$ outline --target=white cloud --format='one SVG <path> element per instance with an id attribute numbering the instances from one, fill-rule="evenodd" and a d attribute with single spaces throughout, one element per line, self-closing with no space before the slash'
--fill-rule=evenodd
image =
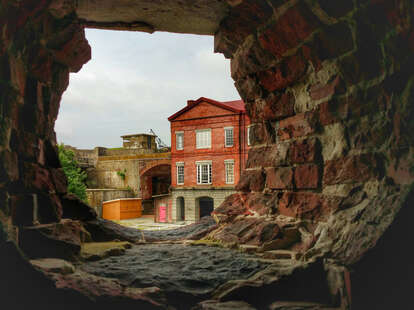
<path id="1" fill-rule="evenodd" d="M 151 128 L 169 145 L 170 133 L 168 117 L 186 105 L 187 100 L 204 96 L 219 100 L 231 100 L 239 98 L 230 75 L 229 61 L 224 59 L 223 55 L 213 53 L 213 37 L 162 33 L 148 34 L 142 33 L 87 30 L 87 37 L 92 47 L 92 59 L 78 74 L 71 74 L 69 86 L 63 97 L 59 114 L 55 127 L 59 142 L 82 148 L 91 148 L 99 145 L 111 147 L 120 146 L 122 142 L 119 136 L 130 133 L 147 132 Z"/>

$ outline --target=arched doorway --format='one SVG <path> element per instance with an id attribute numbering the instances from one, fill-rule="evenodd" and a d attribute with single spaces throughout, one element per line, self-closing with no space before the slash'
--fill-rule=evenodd
<path id="1" fill-rule="evenodd" d="M 177 222 L 178 221 L 184 221 L 185 219 L 185 202 L 184 197 L 177 197 L 176 202 Z"/>
<path id="2" fill-rule="evenodd" d="M 199 217 L 200 219 L 206 216 L 210 216 L 212 212 L 214 209 L 214 199 L 210 197 L 199 197 L 201 198 L 197 198 L 197 204 L 199 208 Z"/>

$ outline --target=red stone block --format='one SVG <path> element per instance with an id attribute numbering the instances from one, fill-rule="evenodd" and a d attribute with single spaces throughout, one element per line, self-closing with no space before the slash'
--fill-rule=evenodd
<path id="1" fill-rule="evenodd" d="M 311 139 L 307 139 L 299 141 L 295 141 L 290 145 L 289 152 L 289 159 L 291 163 L 310 163 L 316 161 L 319 154 L 318 140 L 314 138 L 309 138 Z"/>
<path id="2" fill-rule="evenodd" d="M 24 165 L 24 183 L 27 188 L 31 188 L 47 192 L 55 191 L 55 187 L 52 180 L 50 173 L 47 169 L 43 168 L 38 165 L 26 162 Z"/>
<path id="3" fill-rule="evenodd" d="M 56 188 L 56 192 L 60 194 L 65 194 L 67 191 L 67 178 L 62 168 L 50 168 L 49 170 Z"/>
<path id="4" fill-rule="evenodd" d="M 340 83 L 340 78 L 338 75 L 332 82 L 328 83 L 325 85 L 317 84 L 312 86 L 309 91 L 311 99 L 315 100 L 319 100 L 333 95 L 335 94 L 336 90 Z"/>
<path id="5" fill-rule="evenodd" d="M 211 213 L 220 222 L 224 222 L 232 220 L 233 218 L 246 213 L 247 209 L 246 200 L 246 195 L 237 193 L 227 197 L 223 203 Z"/>
<path id="6" fill-rule="evenodd" d="M 83 65 L 91 59 L 91 48 L 87 41 L 85 37 L 85 32 L 83 27 L 79 25 L 74 24 L 69 27 L 61 34 L 54 38 L 52 45 L 54 49 L 53 54 L 56 61 L 69 67 L 71 72 L 77 72 L 81 69 Z M 67 38 L 67 41 L 61 42 L 64 40 L 61 37 L 65 39 Z"/>
<path id="7" fill-rule="evenodd" d="M 325 220 L 328 215 L 333 211 L 337 209 L 339 205 L 339 201 L 330 198 L 317 193 L 303 192 L 284 192 L 281 197 L 278 204 L 278 210 L 280 214 L 296 218 L 313 220 L 316 221 Z"/>
<path id="8" fill-rule="evenodd" d="M 257 73 L 260 83 L 267 91 L 272 92 L 276 90 L 280 90 L 284 89 L 293 83 L 297 81 L 304 75 L 306 68 L 306 63 L 301 55 L 295 55 L 285 59 L 282 63 L 275 67 L 271 69 Z"/>
<path id="9" fill-rule="evenodd" d="M 274 145 L 257 148 L 253 148 L 249 150 L 247 163 L 246 168 L 272 167 L 283 165 L 287 163 L 287 158 L 289 145 L 286 143 L 279 143 Z"/>
<path id="10" fill-rule="evenodd" d="M 267 174 L 266 182 L 266 186 L 271 189 L 284 189 L 293 188 L 293 169 L 290 167 L 281 167 L 277 168 L 270 168 L 266 169 L 266 176 Z"/>
<path id="11" fill-rule="evenodd" d="M 302 165 L 295 168 L 294 179 L 295 177 L 295 184 L 296 188 L 301 189 L 314 189 L 318 188 L 319 184 L 319 170 L 317 165 L 313 164 L 305 164 L 307 165 Z"/>
<path id="12" fill-rule="evenodd" d="M 362 155 L 350 156 L 325 162 L 323 180 L 324 184 L 329 185 L 344 183 L 363 182 L 376 177 L 380 176 L 382 169 L 382 165 L 380 159 L 374 154 L 360 154 Z"/>
<path id="13" fill-rule="evenodd" d="M 318 110 L 319 114 L 319 118 L 320 124 L 324 126 L 338 122 L 346 119 L 348 115 L 349 105 L 347 98 L 343 99 L 336 99 L 324 102 L 319 105 Z"/>
<path id="14" fill-rule="evenodd" d="M 290 49 L 295 47 L 306 39 L 309 35 L 313 33 L 319 25 L 319 21 L 315 16 L 308 8 L 305 4 L 301 3 L 287 10 L 285 14 L 278 19 L 275 23 L 265 30 L 263 34 L 258 37 L 259 41 L 263 48 L 269 51 L 277 57 L 281 57 Z"/>
<path id="15" fill-rule="evenodd" d="M 315 116 L 313 112 L 305 112 L 307 113 L 298 114 L 294 116 L 284 119 L 279 122 L 279 127 L 277 135 L 282 140 L 284 140 L 309 135 L 315 132 L 316 126 Z"/>
<path id="16" fill-rule="evenodd" d="M 276 120 L 294 115 L 294 97 L 290 92 L 286 92 L 281 95 L 270 94 L 266 99 L 266 103 L 263 109 L 263 118 L 266 120 Z"/>
<path id="17" fill-rule="evenodd" d="M 272 206 L 269 203 L 270 199 L 271 201 L 271 196 L 266 194 L 260 193 L 250 193 L 246 202 L 247 207 L 249 211 L 253 214 L 256 214 L 260 216 L 264 215 L 269 214 L 270 210 Z"/>
<path id="18" fill-rule="evenodd" d="M 265 176 L 262 170 L 261 169 L 259 170 L 245 170 L 242 174 L 241 178 L 236 186 L 236 190 L 239 191 L 246 192 L 250 191 L 259 192 L 263 190 L 264 189 L 265 181 Z"/>

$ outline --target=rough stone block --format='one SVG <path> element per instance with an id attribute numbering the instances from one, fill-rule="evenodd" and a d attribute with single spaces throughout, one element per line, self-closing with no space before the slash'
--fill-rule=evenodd
<path id="1" fill-rule="evenodd" d="M 247 170 L 243 171 L 242 175 L 239 182 L 236 186 L 236 190 L 239 191 L 246 192 L 251 191 L 258 192 L 263 190 L 264 189 L 265 181 L 265 176 L 262 170 L 258 170 Z"/>
<path id="2" fill-rule="evenodd" d="M 290 92 L 286 92 L 281 95 L 270 94 L 265 101 L 265 105 L 263 109 L 263 118 L 266 120 L 277 120 L 288 117 L 294 115 L 294 97 Z"/>
<path id="3" fill-rule="evenodd" d="M 276 90 L 280 90 L 284 89 L 292 84 L 302 78 L 305 72 L 307 66 L 302 56 L 300 55 L 294 55 L 289 57 L 282 61 L 282 63 L 273 68 L 268 70 L 262 71 L 257 74 L 261 84 L 267 91 L 272 92 Z"/>
<path id="4" fill-rule="evenodd" d="M 59 222 L 62 217 L 62 206 L 59 197 L 55 194 L 42 194 L 38 193 L 40 194 L 36 194 L 37 204 L 37 219 L 41 224 L 45 224 Z"/>
<path id="5" fill-rule="evenodd" d="M 333 96 L 336 92 L 336 88 L 340 83 L 340 79 L 338 75 L 332 82 L 328 83 L 325 85 L 317 84 L 312 86 L 309 91 L 310 91 L 310 96 L 312 100 L 318 100 L 329 97 Z"/>
<path id="6" fill-rule="evenodd" d="M 319 120 L 322 126 L 328 125 L 345 120 L 348 116 L 349 105 L 348 101 L 350 100 L 349 96 L 344 99 L 334 99 L 321 103 L 318 108 L 319 116 Z"/>
<path id="7" fill-rule="evenodd" d="M 33 194 L 19 194 L 17 195 L 12 195 L 10 198 L 11 212 L 11 216 L 13 225 L 20 226 L 32 226 L 34 221 L 34 199 Z"/>
<path id="8" fill-rule="evenodd" d="M 53 51 L 53 55 L 56 61 L 69 67 L 72 72 L 77 72 L 81 69 L 83 65 L 91 59 L 91 48 L 88 43 L 85 37 L 85 33 L 83 27 L 78 24 L 72 24 L 71 26 L 66 28 L 63 32 L 59 34 L 55 37 L 49 42 L 48 47 Z"/>
<path id="9" fill-rule="evenodd" d="M 49 257 L 65 259 L 73 259 L 80 253 L 81 247 L 81 243 L 89 238 L 87 233 L 79 222 L 67 220 L 60 223 L 51 224 L 47 224 L 24 228 L 19 230 L 19 244 L 23 252 L 30 258 L 47 258 Z"/>
<path id="10" fill-rule="evenodd" d="M 295 187 L 299 189 L 314 189 L 318 188 L 320 182 L 319 169 L 317 165 L 313 164 L 307 164 L 305 165 L 297 166 L 295 169 L 294 177 L 295 181 Z"/>
<path id="11" fill-rule="evenodd" d="M 331 185 L 343 183 L 363 182 L 381 175 L 383 170 L 380 158 L 374 154 L 362 154 L 360 155 L 343 157 L 343 158 L 332 160 L 325 162 L 323 181 L 325 185 Z"/>
<path id="12" fill-rule="evenodd" d="M 293 175 L 294 173 L 292 168 L 290 167 L 280 167 L 278 168 L 270 168 L 266 169 L 266 186 L 271 189 L 286 189 L 293 188 Z"/>
<path id="13" fill-rule="evenodd" d="M 259 41 L 262 47 L 278 57 L 280 57 L 286 53 L 290 49 L 295 47 L 304 40 L 319 26 L 319 22 L 315 15 L 307 8 L 305 4 L 300 3 L 287 10 L 275 23 L 267 28 L 259 37 Z"/>
<path id="14" fill-rule="evenodd" d="M 302 163 L 309 163 L 314 162 L 320 157 L 320 153 L 319 140 L 315 138 L 309 138 L 307 139 L 294 141 L 290 146 L 289 151 L 289 162 L 299 164 Z"/>
<path id="15" fill-rule="evenodd" d="M 296 218 L 314 220 L 314 221 L 325 220 L 328 215 L 334 210 L 338 208 L 338 204 L 336 201 L 332 201 L 325 197 L 317 193 L 303 192 L 284 192 L 281 197 L 279 201 L 278 210 L 280 214 L 287 216 Z"/>
<path id="16" fill-rule="evenodd" d="M 97 216 L 95 210 L 88 205 L 72 194 L 67 194 L 61 198 L 62 205 L 63 211 L 62 217 L 77 220 L 87 221 L 96 219 Z"/>
<path id="17" fill-rule="evenodd" d="M 290 144 L 281 142 L 271 146 L 267 146 L 258 148 L 253 148 L 249 149 L 248 160 L 245 168 L 271 167 L 274 167 L 286 164 L 287 160 L 289 145 Z"/>
<path id="18" fill-rule="evenodd" d="M 315 132 L 316 128 L 316 120 L 314 112 L 306 112 L 284 119 L 279 122 L 279 127 L 277 135 L 282 140 L 305 136 L 309 135 Z"/>
<path id="19" fill-rule="evenodd" d="M 47 192 L 51 192 L 55 191 L 55 187 L 53 183 L 52 178 L 48 170 L 36 164 L 28 163 L 30 162 L 24 162 L 24 179 L 23 181 L 27 189 L 28 188 L 32 188 L 38 190 Z"/>
<path id="20" fill-rule="evenodd" d="M 240 194 L 236 193 L 227 197 L 223 203 L 217 208 L 213 211 L 212 215 L 218 223 L 222 223 L 231 220 L 238 215 L 245 214 L 247 210 L 247 207 L 245 203 L 246 198 L 245 195 Z"/>

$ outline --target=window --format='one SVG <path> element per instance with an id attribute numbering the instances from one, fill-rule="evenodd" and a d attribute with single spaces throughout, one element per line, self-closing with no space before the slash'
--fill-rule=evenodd
<path id="1" fill-rule="evenodd" d="M 225 134 L 225 147 L 232 147 L 234 143 L 234 140 L 233 127 L 226 127 L 228 128 L 224 128 Z"/>
<path id="2" fill-rule="evenodd" d="M 197 172 L 197 184 L 211 184 L 212 182 L 212 165 L 211 161 L 204 161 L 200 162 L 196 162 Z"/>
<path id="3" fill-rule="evenodd" d="M 184 132 L 176 132 L 176 149 L 179 150 L 183 150 L 184 142 Z"/>
<path id="4" fill-rule="evenodd" d="M 206 148 L 210 148 L 211 146 L 211 129 L 205 129 L 201 130 L 196 130 L 196 148 L 199 149 Z"/>
<path id="5" fill-rule="evenodd" d="M 247 129 L 247 145 L 251 146 L 249 145 L 251 145 L 250 136 L 251 130 L 251 126 L 248 126 Z"/>
<path id="6" fill-rule="evenodd" d="M 184 163 L 182 162 L 178 162 L 176 163 L 177 171 L 177 184 L 181 185 L 184 184 Z"/>
<path id="7" fill-rule="evenodd" d="M 226 160 L 224 161 L 225 165 L 225 176 L 226 184 L 234 184 L 234 160 Z"/>

